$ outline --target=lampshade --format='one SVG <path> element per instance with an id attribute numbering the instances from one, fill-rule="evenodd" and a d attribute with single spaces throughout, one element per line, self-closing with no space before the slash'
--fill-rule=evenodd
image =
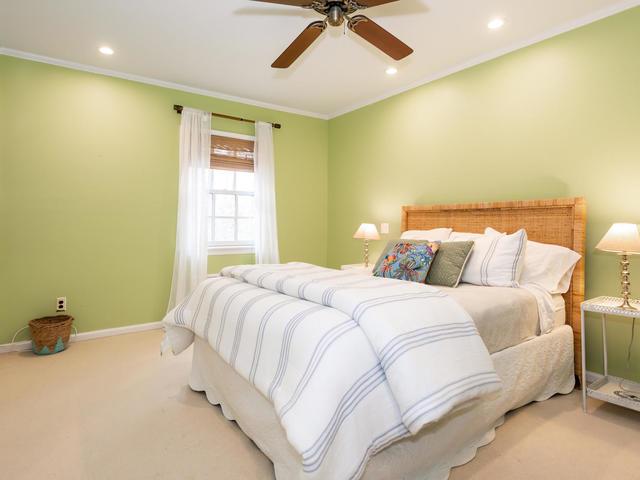
<path id="1" fill-rule="evenodd" d="M 596 248 L 603 251 L 618 253 L 636 254 L 640 254 L 640 234 L 636 224 L 624 223 L 614 223 L 597 245 Z"/>
<path id="2" fill-rule="evenodd" d="M 352 238 L 360 239 L 373 240 L 378 240 L 380 237 L 377 230 L 376 226 L 374 224 L 362 223 Z"/>

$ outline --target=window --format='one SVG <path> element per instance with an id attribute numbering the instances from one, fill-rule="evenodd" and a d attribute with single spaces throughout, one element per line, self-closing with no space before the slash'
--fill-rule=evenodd
<path id="1" fill-rule="evenodd" d="M 245 253 L 253 253 L 254 249 L 255 204 L 254 197 L 253 148 L 254 141 L 251 137 L 215 132 L 212 136 L 210 182 L 210 200 L 208 216 L 208 225 L 210 254 Z"/>

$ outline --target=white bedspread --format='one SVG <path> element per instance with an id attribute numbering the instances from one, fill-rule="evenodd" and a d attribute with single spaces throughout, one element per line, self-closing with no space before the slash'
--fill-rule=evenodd
<path id="1" fill-rule="evenodd" d="M 224 360 L 272 402 L 291 444 L 301 457 L 308 478 L 359 478 L 370 456 L 394 441 L 417 432 L 425 425 L 438 420 L 459 406 L 498 390 L 501 382 L 472 320 L 463 308 L 441 291 L 427 285 L 353 274 L 300 263 L 281 265 L 242 266 L 223 269 L 222 276 L 204 281 L 185 301 L 166 315 L 167 338 L 176 354 L 192 343 L 194 333 L 207 341 Z"/>

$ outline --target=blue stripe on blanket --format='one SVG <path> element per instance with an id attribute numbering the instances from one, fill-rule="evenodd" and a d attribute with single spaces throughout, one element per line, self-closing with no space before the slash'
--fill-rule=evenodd
<path id="1" fill-rule="evenodd" d="M 195 291 L 189 292 L 189 294 L 175 310 L 174 313 L 174 320 L 177 325 L 185 325 L 184 320 L 184 311 L 194 295 Z"/>
<path id="2" fill-rule="evenodd" d="M 259 270 L 259 268 L 255 266 L 243 265 L 238 266 L 229 268 L 228 273 L 230 277 L 240 280 L 247 283 L 247 276 L 254 271 Z M 227 276 L 224 270 L 220 275 Z"/>
<path id="3" fill-rule="evenodd" d="M 222 286 L 213 294 L 209 302 L 209 308 L 207 312 L 207 316 L 203 330 L 203 338 L 209 340 L 209 332 L 213 318 L 213 311 L 217 301 L 222 293 L 233 286 L 243 285 L 242 283 L 235 281 Z"/>
<path id="4" fill-rule="evenodd" d="M 300 323 L 314 313 L 324 310 L 324 307 L 319 305 L 315 305 L 295 315 L 287 324 L 284 331 L 280 355 L 276 373 L 268 390 L 268 398 L 272 400 L 275 391 L 280 385 L 284 377 L 288 365 L 288 361 L 293 334 Z"/>
<path id="5" fill-rule="evenodd" d="M 279 295 L 274 292 L 266 292 L 250 299 L 242 308 L 238 315 L 234 339 L 229 362 L 231 366 L 235 368 L 236 361 L 241 339 L 245 320 L 248 313 L 251 308 L 252 307 L 261 300 Z"/>
<path id="6" fill-rule="evenodd" d="M 357 275 L 356 273 L 348 272 L 341 272 L 337 274 L 333 271 L 329 271 L 330 276 L 313 279 L 302 283 L 300 285 L 298 288 L 298 297 L 303 299 L 307 299 L 305 292 L 307 288 L 311 285 L 321 283 L 326 281 L 338 279 L 347 277 Z"/>
<path id="7" fill-rule="evenodd" d="M 287 275 L 281 278 L 276 282 L 275 289 L 277 291 L 284 294 L 284 285 L 286 281 L 295 278 L 308 275 L 312 275 L 317 273 L 317 266 L 311 265 L 305 268 L 301 268 L 291 269 L 292 270 L 303 270 L 312 269 L 313 271 L 306 273 L 295 273 Z M 289 272 L 290 270 L 285 271 Z"/>
<path id="8" fill-rule="evenodd" d="M 374 298 L 363 301 L 356 305 L 351 315 L 354 320 L 358 323 L 366 311 L 375 307 L 392 303 L 416 300 L 416 299 L 435 298 L 445 298 L 447 295 L 439 291 L 435 291 L 433 292 L 420 292 L 416 293 L 414 292 Z"/>
<path id="9" fill-rule="evenodd" d="M 380 288 L 386 286 L 394 286 L 391 284 L 384 285 L 377 283 L 368 287 L 364 286 L 355 286 L 365 282 L 369 282 L 376 277 L 363 277 L 365 278 L 360 278 L 351 282 L 347 282 L 336 287 L 327 288 L 323 293 L 321 303 L 326 306 L 331 306 L 334 297 L 337 292 L 339 292 L 350 289 L 355 289 Z"/>
<path id="10" fill-rule="evenodd" d="M 315 471 L 320 467 L 342 424 L 355 409 L 359 404 L 363 400 L 381 384 L 385 381 L 386 377 L 381 367 L 377 364 L 359 378 L 356 382 L 344 395 L 338 405 L 329 423 L 310 448 L 303 452 L 303 467 L 304 471 L 310 473 Z"/>
<path id="11" fill-rule="evenodd" d="M 474 336 L 478 335 L 474 325 L 459 325 L 445 330 L 430 332 L 415 333 L 413 336 L 407 336 L 386 354 L 380 357 L 381 364 L 386 371 L 396 360 L 409 351 L 426 345 L 446 340 Z"/>
<path id="12" fill-rule="evenodd" d="M 181 325 L 186 326 L 184 319 L 184 313 L 188 305 L 194 296 L 197 289 L 195 289 L 190 292 L 182 302 L 177 307 L 174 312 L 174 320 L 177 325 Z M 210 279 L 206 289 L 210 284 L 214 284 L 218 280 L 221 278 Z M 204 295 L 204 291 L 203 294 L 200 301 Z"/>
<path id="13" fill-rule="evenodd" d="M 258 332 L 256 339 L 256 344 L 252 361 L 249 378 L 252 384 L 255 385 L 255 378 L 259 363 L 266 326 L 276 311 L 285 306 L 300 302 L 303 302 L 298 299 L 288 298 L 283 301 L 270 307 L 263 315 L 259 325 Z"/>
<path id="14" fill-rule="evenodd" d="M 273 275 L 274 272 L 266 272 L 262 274 L 256 279 L 256 285 L 262 288 L 263 286 L 264 281 L 268 276 Z"/>
<path id="15" fill-rule="evenodd" d="M 283 406 L 280 410 L 279 415 L 281 419 L 293 408 L 311 379 L 325 354 L 334 342 L 351 330 L 357 327 L 356 323 L 350 319 L 335 326 L 325 333 L 318 342 L 302 376 L 291 397 Z"/>
<path id="16" fill-rule="evenodd" d="M 257 291 L 258 289 L 254 286 L 250 284 L 244 284 L 247 288 L 242 289 L 230 295 L 225 304 L 223 308 L 222 312 L 220 316 L 219 328 L 217 334 L 215 345 L 215 350 L 219 352 L 223 334 L 227 319 L 229 310 L 234 300 L 243 294 L 252 291 Z"/>
<path id="17" fill-rule="evenodd" d="M 379 352 L 379 357 L 382 358 L 388 354 L 388 352 L 409 337 L 412 337 L 417 334 L 433 332 L 437 332 L 455 327 L 470 327 L 475 328 L 475 324 L 461 323 L 457 323 L 449 323 L 430 326 L 412 330 L 392 338 Z"/>
<path id="18" fill-rule="evenodd" d="M 222 278 L 218 277 L 219 278 L 214 279 L 207 283 L 207 285 L 202 289 L 202 293 L 200 297 L 196 308 L 192 316 L 191 327 L 192 331 L 195 327 L 195 324 L 201 308 L 204 302 L 206 295 L 213 286 L 216 286 L 216 283 Z"/>
<path id="19" fill-rule="evenodd" d="M 487 371 L 467 376 L 445 385 L 436 391 L 417 401 L 402 414 L 403 423 L 409 428 L 421 418 L 448 402 L 455 397 L 463 394 L 470 390 L 486 385 L 502 383 L 500 379 L 495 372 Z"/>
<path id="20" fill-rule="evenodd" d="M 253 283 L 248 280 L 248 276 L 252 273 L 258 271 L 263 270 L 265 266 L 258 265 L 256 266 L 246 266 L 226 267 L 221 271 L 221 275 L 228 278 L 233 278 L 248 283 Z M 284 265 L 272 265 L 269 267 L 274 269 L 274 271 L 265 272 L 259 276 L 256 282 L 257 286 L 263 287 L 263 282 L 266 277 L 278 273 L 286 273 L 319 268 L 314 265 L 306 264 L 299 266 L 291 266 L 286 264 Z M 288 278 L 293 278 L 294 275 L 289 275 Z M 286 280 L 286 278 L 278 281 L 279 282 Z"/>

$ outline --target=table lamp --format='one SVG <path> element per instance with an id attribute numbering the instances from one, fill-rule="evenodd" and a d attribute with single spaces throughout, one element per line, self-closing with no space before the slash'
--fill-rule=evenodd
<path id="1" fill-rule="evenodd" d="M 365 267 L 369 267 L 369 240 L 378 240 L 380 237 L 377 230 L 376 226 L 374 224 L 362 223 L 358 229 L 353 236 L 353 238 L 358 239 L 364 239 L 364 263 Z"/>
<path id="2" fill-rule="evenodd" d="M 640 234 L 636 224 L 622 223 L 614 223 L 595 248 L 602 251 L 620 254 L 621 278 L 622 294 L 623 302 L 620 308 L 636 310 L 629 302 L 630 292 L 630 276 L 628 255 L 640 254 Z"/>

